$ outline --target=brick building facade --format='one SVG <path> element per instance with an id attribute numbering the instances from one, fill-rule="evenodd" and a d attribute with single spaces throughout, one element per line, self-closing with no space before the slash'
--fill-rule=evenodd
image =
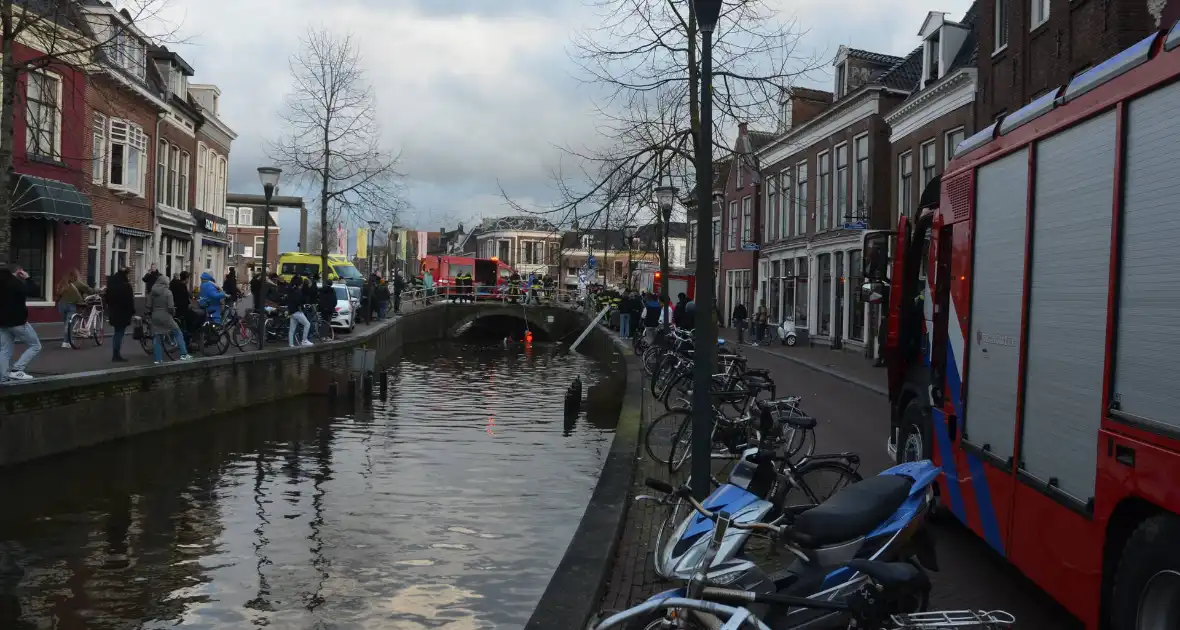
<path id="1" fill-rule="evenodd" d="M 93 214 L 79 191 L 89 166 L 82 140 L 88 129 L 85 99 L 88 81 L 86 75 L 63 63 L 53 63 L 43 69 L 20 74 L 15 97 L 13 159 L 14 175 L 9 183 L 13 188 L 11 259 L 22 265 L 41 290 L 41 295 L 28 301 L 31 321 L 53 321 L 61 319 L 54 305 L 54 289 L 74 269 L 86 277 L 87 239 L 92 236 L 87 226 Z M 19 40 L 12 43 L 12 53 L 19 63 L 42 55 L 30 42 Z M 64 195 L 54 193 L 56 204 L 43 204 L 42 200 L 49 198 L 50 189 L 64 189 L 77 203 L 66 204 Z"/>
<path id="2" fill-rule="evenodd" d="M 1003 114 L 1013 112 L 1048 90 L 1067 83 L 1071 77 L 1095 64 L 1120 52 L 1159 28 L 1169 26 L 1180 18 L 1180 0 L 979 0 L 979 17 L 977 21 L 979 92 L 975 113 L 981 127 Z"/>
<path id="3" fill-rule="evenodd" d="M 155 139 L 158 134 L 158 125 L 169 110 L 162 80 L 148 56 L 148 42 L 125 16 L 103 5 L 87 6 L 89 23 L 98 41 L 111 41 L 111 45 L 97 50 L 95 71 L 91 73 L 85 94 L 91 133 L 85 136 L 86 154 L 91 157 L 91 169 L 82 186 L 82 192 L 90 201 L 95 219 L 91 226 L 97 269 L 88 269 L 88 275 L 104 287 L 109 276 L 122 267 L 130 267 L 132 283 L 138 295 L 145 291 L 144 283 L 137 281 L 154 261 L 152 212 L 156 181 L 153 165 Z"/>
<path id="4" fill-rule="evenodd" d="M 862 348 L 869 337 L 869 315 L 857 292 L 865 231 L 889 228 L 891 186 L 889 128 L 883 117 L 905 100 L 918 82 L 922 62 L 921 48 L 902 58 L 842 47 L 834 60 L 835 80 L 832 104 L 809 116 L 793 107 L 778 136 L 755 154 L 762 170 L 760 223 L 767 228 L 757 236 L 761 245 L 748 289 L 725 292 L 722 303 L 728 315 L 738 300 L 746 299 L 748 310 L 765 300 L 772 322 L 793 318 L 801 339 L 841 347 L 847 342 Z M 729 229 L 732 219 L 723 221 L 723 229 Z M 727 211 L 733 210 L 732 200 L 727 198 Z"/>

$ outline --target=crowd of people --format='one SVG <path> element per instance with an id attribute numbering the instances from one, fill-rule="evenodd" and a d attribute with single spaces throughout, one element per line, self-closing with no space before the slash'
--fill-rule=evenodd
<path id="1" fill-rule="evenodd" d="M 609 305 L 617 314 L 617 320 L 611 321 L 610 326 L 618 330 L 621 337 L 630 338 L 644 328 L 652 329 L 664 325 L 686 330 L 695 330 L 696 304 L 684 293 L 678 293 L 675 304 L 653 292 L 611 289 L 598 285 L 592 285 L 587 289 L 591 307 L 595 312 Z M 770 331 L 769 312 L 764 301 L 756 309 L 752 321 L 745 304 L 736 304 L 729 318 L 729 325 L 737 331 L 739 343 L 746 343 L 746 330 L 750 332 L 750 343 L 759 343 Z M 718 305 L 714 310 L 714 322 L 720 328 L 726 324 Z"/>

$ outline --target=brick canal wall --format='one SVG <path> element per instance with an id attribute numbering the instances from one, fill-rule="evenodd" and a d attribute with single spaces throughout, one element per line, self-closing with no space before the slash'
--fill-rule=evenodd
<path id="1" fill-rule="evenodd" d="M 39 379 L 0 387 L 0 467 L 83 448 L 285 398 L 326 393 L 333 379 L 340 384 L 340 391 L 346 391 L 354 350 L 361 347 L 376 350 L 379 363 L 392 357 L 407 343 L 446 339 L 476 309 L 493 314 L 504 314 L 497 306 L 437 305 L 419 309 L 395 320 L 335 342 L 304 348 L 279 348 L 241 353 L 232 348 L 225 356 L 182 363 L 105 370 Z M 557 308 L 535 308 L 529 318 L 544 324 L 552 337 L 569 343 L 589 322 L 583 313 Z M 612 360 L 616 352 L 609 335 L 597 327 L 578 350 L 600 360 Z"/>

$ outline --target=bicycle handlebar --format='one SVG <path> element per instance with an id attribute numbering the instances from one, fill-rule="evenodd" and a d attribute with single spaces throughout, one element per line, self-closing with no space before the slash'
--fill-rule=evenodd
<path id="1" fill-rule="evenodd" d="M 647 478 L 644 484 L 648 487 L 668 495 L 673 495 L 686 500 L 700 515 L 711 520 L 717 520 L 718 514 L 706 508 L 692 496 L 691 488 L 686 485 L 676 488 L 665 482 L 652 478 Z M 754 522 L 750 523 L 743 523 L 731 521 L 729 527 L 751 531 L 761 531 L 783 536 L 789 531 L 785 528 L 765 523 Z"/>

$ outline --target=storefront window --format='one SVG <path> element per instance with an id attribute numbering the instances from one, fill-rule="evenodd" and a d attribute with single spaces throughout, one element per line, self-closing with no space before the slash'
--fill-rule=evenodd
<path id="1" fill-rule="evenodd" d="M 100 267 L 100 250 L 101 232 L 98 227 L 92 226 L 88 228 L 87 273 L 86 280 L 88 285 L 93 288 L 98 288 L 101 284 Z"/>
<path id="2" fill-rule="evenodd" d="M 12 223 L 12 256 L 14 261 L 22 267 L 41 290 L 40 299 L 44 299 L 53 292 L 49 275 L 49 247 L 53 224 L 45 220 L 23 219 L 14 219 Z"/>
<path id="3" fill-rule="evenodd" d="M 817 334 L 822 335 L 831 335 L 832 283 L 831 254 L 820 254 L 817 258 L 817 272 L 819 276 L 819 288 L 817 310 Z"/>
<path id="4" fill-rule="evenodd" d="M 127 235 L 116 234 L 114 237 L 108 267 L 109 275 L 113 275 L 115 271 L 121 269 L 128 264 L 129 258 L 129 243 L 130 239 Z"/>
<path id="5" fill-rule="evenodd" d="M 780 261 L 772 261 L 770 267 L 769 292 L 769 297 L 767 301 L 770 317 L 772 321 L 776 322 L 780 321 Z"/>
<path id="6" fill-rule="evenodd" d="M 796 327 L 806 328 L 808 324 L 809 296 L 808 274 L 809 270 L 808 259 L 805 257 L 799 257 L 796 262 L 795 301 L 795 316 L 794 320 Z"/>
<path id="7" fill-rule="evenodd" d="M 851 305 L 849 332 L 850 338 L 859 341 L 864 341 L 865 302 L 861 299 L 859 288 L 863 283 L 862 254 L 860 250 L 849 251 L 849 289 Z"/>
<path id="8" fill-rule="evenodd" d="M 793 318 L 795 305 L 795 286 L 796 280 L 794 276 L 794 260 L 791 259 L 783 261 L 782 276 L 781 282 L 783 295 L 782 298 L 783 307 L 782 312 L 784 318 Z"/>

